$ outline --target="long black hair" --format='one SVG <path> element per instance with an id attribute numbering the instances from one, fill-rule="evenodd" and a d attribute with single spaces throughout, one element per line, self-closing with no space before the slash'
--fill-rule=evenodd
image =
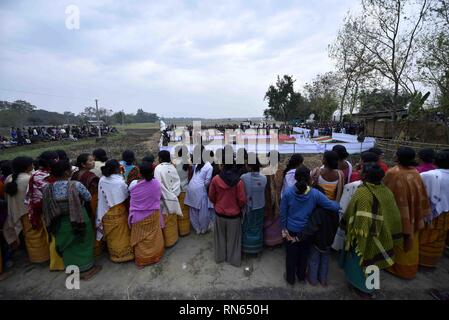
<path id="1" fill-rule="evenodd" d="M 103 167 L 101 167 L 102 174 L 107 177 L 109 177 L 113 174 L 117 173 L 118 172 L 120 168 L 120 164 L 117 160 L 113 159 L 111 159 L 107 161 Z"/>
<path id="2" fill-rule="evenodd" d="M 365 163 L 363 166 L 362 170 L 362 174 L 365 178 L 365 181 L 373 184 L 378 185 L 380 184 L 385 175 L 385 174 L 382 168 L 376 163 Z"/>
<path id="3" fill-rule="evenodd" d="M 403 146 L 399 147 L 396 153 L 397 160 L 400 165 L 408 167 L 412 166 L 416 166 L 417 164 L 415 160 L 416 155 L 415 151 L 412 148 L 408 147 Z"/>
<path id="4" fill-rule="evenodd" d="M 5 191 L 9 196 L 13 196 L 17 194 L 18 190 L 18 186 L 16 181 L 20 173 L 25 173 L 29 168 L 29 167 L 33 165 L 33 159 L 29 157 L 16 157 L 16 158 L 12 160 L 12 181 L 6 184 L 5 187 Z"/>
<path id="5" fill-rule="evenodd" d="M 284 169 L 283 174 L 284 178 L 286 176 L 287 172 L 293 169 L 297 168 L 303 164 L 304 159 L 302 155 L 297 153 L 295 154 L 293 154 L 289 160 L 289 161 L 286 168 Z"/>
<path id="6" fill-rule="evenodd" d="M 203 167 L 205 164 L 203 157 L 203 152 L 205 149 L 206 148 L 202 145 L 196 145 L 193 152 L 194 156 L 194 157 L 198 157 L 197 152 L 198 154 L 198 148 L 200 151 L 199 150 L 200 154 L 199 156 L 200 158 L 200 163 L 196 164 L 195 171 L 196 172 L 200 171 Z"/>
<path id="7" fill-rule="evenodd" d="M 133 151 L 131 150 L 124 150 L 122 154 L 122 160 L 128 165 L 132 165 L 135 160 L 135 155 Z"/>
<path id="8" fill-rule="evenodd" d="M 331 169 L 335 170 L 339 168 L 338 167 L 339 155 L 334 151 L 325 151 L 324 155 L 323 156 L 323 164 Z"/>
<path id="9" fill-rule="evenodd" d="M 56 162 L 59 157 L 57 152 L 53 151 L 45 151 L 38 157 L 38 161 L 39 167 L 46 168 L 50 168 L 53 163 Z"/>
<path id="10" fill-rule="evenodd" d="M 166 150 L 162 150 L 158 152 L 158 157 L 161 163 L 169 163 L 171 160 L 170 152 Z"/>
<path id="11" fill-rule="evenodd" d="M 310 171 L 307 167 L 304 166 L 298 167 L 295 172 L 295 178 L 297 182 L 296 182 L 295 186 L 298 194 L 304 194 L 309 184 L 310 178 Z"/>
<path id="12" fill-rule="evenodd" d="M 105 150 L 100 148 L 94 150 L 93 153 L 94 156 L 96 161 L 105 162 L 109 159 L 108 158 Z"/>
<path id="13" fill-rule="evenodd" d="M 154 168 L 152 163 L 148 162 L 143 162 L 138 165 L 139 171 L 142 177 L 147 181 L 151 181 L 154 177 Z"/>
<path id="14" fill-rule="evenodd" d="M 88 160 L 91 155 L 87 153 L 83 153 L 78 156 L 76 160 L 76 165 L 80 170 L 82 167 Z"/>
<path id="15" fill-rule="evenodd" d="M 449 150 L 445 149 L 446 150 L 439 151 L 436 155 L 435 160 L 435 164 L 438 168 L 443 169 L 449 169 Z"/>
<path id="16" fill-rule="evenodd" d="M 56 162 L 51 165 L 51 174 L 56 178 L 62 178 L 66 172 L 71 171 L 72 167 L 69 161 L 67 160 L 62 160 L 57 162 Z"/>

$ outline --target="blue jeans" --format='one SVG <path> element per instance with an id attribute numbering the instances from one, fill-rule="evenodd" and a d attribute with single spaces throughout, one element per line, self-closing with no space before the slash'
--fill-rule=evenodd
<path id="1" fill-rule="evenodd" d="M 314 285 L 318 284 L 318 280 L 322 284 L 327 284 L 327 280 L 329 265 L 329 261 L 330 251 L 328 248 L 325 252 L 319 251 L 313 244 L 310 249 L 309 259 L 308 266 L 308 279 L 311 284 Z"/>

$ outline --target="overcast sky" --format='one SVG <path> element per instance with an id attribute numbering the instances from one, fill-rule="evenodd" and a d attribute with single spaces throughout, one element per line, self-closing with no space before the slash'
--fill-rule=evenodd
<path id="1" fill-rule="evenodd" d="M 332 70 L 332 63 L 328 57 L 327 47 L 335 38 L 347 10 L 357 10 L 359 0 L 316 0 L 190 1 L 123 1 L 101 0 L 42 1 L 0 0 L 0 99 L 9 101 L 24 99 L 41 108 L 53 111 L 70 111 L 78 113 L 88 106 L 93 106 L 95 97 L 99 99 L 99 106 L 118 111 L 134 112 L 139 108 L 164 116 L 207 117 L 246 117 L 261 116 L 266 104 L 263 98 L 268 86 L 275 82 L 277 75 L 290 74 L 297 78 L 299 87 L 312 79 L 316 74 Z M 74 4 L 80 9 L 80 29 L 72 30 L 66 29 L 66 6 Z"/>

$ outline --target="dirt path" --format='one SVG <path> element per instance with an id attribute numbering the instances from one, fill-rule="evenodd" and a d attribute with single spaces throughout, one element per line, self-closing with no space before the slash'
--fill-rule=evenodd
<path id="1" fill-rule="evenodd" d="M 109 158 L 121 159 L 121 155 L 124 150 L 129 149 L 135 152 L 136 159 L 140 159 L 149 153 L 157 154 L 158 150 L 158 145 L 160 137 L 159 130 L 155 129 L 126 129 L 124 134 L 118 139 L 110 141 L 107 137 L 106 140 L 99 141 L 91 145 L 79 148 L 75 147 L 72 149 L 66 150 L 70 158 L 73 159 L 78 155 L 84 152 L 90 153 L 97 148 L 102 148 L 106 150 Z"/>

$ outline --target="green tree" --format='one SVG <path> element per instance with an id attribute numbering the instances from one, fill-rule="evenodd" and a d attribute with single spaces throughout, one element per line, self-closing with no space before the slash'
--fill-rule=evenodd
<path id="1" fill-rule="evenodd" d="M 432 8 L 432 18 L 429 23 L 428 31 L 421 37 L 421 46 L 424 48 L 422 56 L 418 59 L 418 65 L 421 81 L 434 87 L 437 89 L 437 98 L 440 109 L 445 114 L 446 118 L 449 117 L 449 1 L 445 0 L 437 0 L 437 4 Z"/>
<path id="2" fill-rule="evenodd" d="M 313 82 L 304 86 L 308 103 L 311 111 L 317 115 L 319 120 L 324 121 L 331 120 L 333 114 L 337 109 L 339 105 L 338 101 L 337 88 L 337 83 L 338 79 L 334 73 L 330 72 L 323 75 L 318 75 Z"/>
<path id="3" fill-rule="evenodd" d="M 302 95 L 294 90 L 294 85 L 295 81 L 292 76 L 284 75 L 281 79 L 278 75 L 276 85 L 270 85 L 263 99 L 268 101 L 268 108 L 264 110 L 264 117 L 272 116 L 276 121 L 283 121 L 286 125 L 290 119 L 292 120 L 301 116 L 305 111 L 305 104 Z"/>

